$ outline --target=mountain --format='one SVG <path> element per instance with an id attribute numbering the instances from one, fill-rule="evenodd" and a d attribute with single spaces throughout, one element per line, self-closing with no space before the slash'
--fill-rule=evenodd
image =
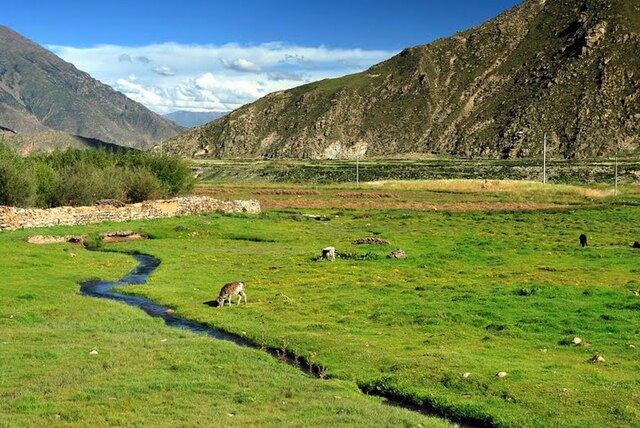
<path id="1" fill-rule="evenodd" d="M 164 149 L 187 156 L 225 158 L 244 157 L 291 158 L 337 158 L 372 157 L 416 153 L 446 154 L 465 157 L 502 158 L 537 156 L 541 154 L 544 134 L 548 135 L 548 146 L 553 156 L 571 158 L 609 155 L 617 151 L 636 151 L 640 144 L 640 3 L 633 0 L 528 0 L 478 27 L 429 44 L 410 48 L 364 72 L 314 83 L 269 95 L 203 127 L 196 128 L 165 143 Z"/>
<path id="2" fill-rule="evenodd" d="M 18 134 L 11 131 L 4 131 L 0 129 L 0 141 L 4 141 L 7 146 L 13 150 L 23 155 L 27 155 L 39 152 L 51 152 L 55 150 L 64 150 L 68 148 L 83 149 L 96 149 L 100 148 L 111 151 L 122 150 L 134 150 L 132 149 L 126 149 L 121 146 L 85 137 L 76 136 L 60 131 L 55 131 L 51 130 L 24 134 Z"/>
<path id="3" fill-rule="evenodd" d="M 95 139 L 128 147 L 147 148 L 179 133 L 182 128 L 152 112 L 143 106 L 79 70 L 47 50 L 6 27 L 0 26 L 0 125 L 21 134 L 39 133 L 54 130 L 61 131 L 82 138 Z"/>
<path id="4" fill-rule="evenodd" d="M 196 112 L 180 110 L 163 115 L 163 117 L 181 126 L 188 128 L 200 126 L 226 115 L 229 112 L 214 111 L 200 112 Z"/>

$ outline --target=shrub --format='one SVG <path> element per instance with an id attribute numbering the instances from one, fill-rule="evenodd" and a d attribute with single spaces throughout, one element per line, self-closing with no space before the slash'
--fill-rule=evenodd
<path id="1" fill-rule="evenodd" d="M 90 205 L 101 199 L 127 200 L 133 202 L 172 196 L 189 191 L 193 187 L 194 181 L 193 174 L 186 162 L 178 158 L 169 156 L 160 156 L 133 150 L 126 151 L 82 150 L 73 149 L 37 154 L 24 158 L 6 148 L 0 140 L 0 203 L 7 205 L 49 207 L 64 205 Z"/>
<path id="2" fill-rule="evenodd" d="M 37 195 L 35 205 L 41 208 L 48 208 L 58 205 L 58 174 L 52 167 L 42 162 L 34 162 L 33 167 L 33 173 L 36 183 L 36 191 Z"/>
<path id="3" fill-rule="evenodd" d="M 36 196 L 36 183 L 33 176 L 24 163 L 18 160 L 2 157 L 0 160 L 0 205 L 27 207 L 33 204 Z"/>
<path id="4" fill-rule="evenodd" d="M 125 190 L 127 200 L 134 203 L 151 199 L 155 199 L 163 196 L 160 183 L 156 176 L 149 171 L 144 169 L 138 169 L 128 172 L 125 182 Z"/>

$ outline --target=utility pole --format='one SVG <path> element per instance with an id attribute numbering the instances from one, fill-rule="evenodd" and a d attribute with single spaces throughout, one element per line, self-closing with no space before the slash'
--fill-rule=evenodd
<path id="1" fill-rule="evenodd" d="M 616 155 L 615 160 L 615 165 L 614 192 L 614 196 L 618 196 L 618 160 Z"/>
<path id="2" fill-rule="evenodd" d="M 546 184 L 546 162 L 547 142 L 547 135 L 545 132 L 544 136 L 543 151 L 543 184 Z"/>

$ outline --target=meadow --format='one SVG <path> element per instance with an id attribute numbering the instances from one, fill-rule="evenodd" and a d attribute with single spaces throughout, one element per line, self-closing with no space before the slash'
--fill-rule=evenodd
<path id="1" fill-rule="evenodd" d="M 323 185 L 204 183 L 196 190 L 223 198 L 252 197 L 260 199 L 265 211 L 260 216 L 210 215 L 113 225 L 23 231 L 0 234 L 3 269 L 2 306 L 0 310 L 0 397 L 0 425 L 40 425 L 45 421 L 82 425 L 90 421 L 99 425 L 151 424 L 166 425 L 283 425 L 438 426 L 446 423 L 408 410 L 388 406 L 360 392 L 387 396 L 461 420 L 488 426 L 634 426 L 640 421 L 637 347 L 640 343 L 640 282 L 637 278 L 639 250 L 630 247 L 639 237 L 636 186 L 622 186 L 622 196 L 613 198 L 606 186 L 587 187 L 482 181 L 398 182 Z M 238 335 L 266 348 L 281 349 L 318 367 L 323 379 L 312 378 L 262 352 L 168 328 L 133 307 L 79 296 L 77 282 L 92 277 L 116 280 L 135 265 L 130 256 L 111 252 L 91 252 L 68 245 L 30 246 L 23 238 L 36 234 L 91 234 L 126 228 L 148 233 L 150 240 L 107 245 L 108 251 L 141 252 L 158 257 L 163 262 L 147 284 L 123 287 L 121 291 L 141 295 L 172 308 L 179 316 Z M 215 309 L 205 304 L 216 297 L 222 284 L 236 280 L 246 281 L 249 304 Z M 317 260 L 321 248 L 333 244 L 341 255 L 335 262 Z M 353 240 L 369 236 L 387 240 L 391 245 L 352 245 Z M 407 260 L 393 260 L 386 256 L 397 247 L 407 251 Z M 587 234 L 590 244 L 583 249 L 577 241 L 581 233 Z M 577 336 L 583 341 L 578 347 L 571 342 Z M 605 361 L 591 362 L 598 353 Z"/>

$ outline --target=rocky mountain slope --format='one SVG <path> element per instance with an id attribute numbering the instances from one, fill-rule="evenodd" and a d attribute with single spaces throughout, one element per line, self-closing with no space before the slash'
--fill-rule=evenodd
<path id="1" fill-rule="evenodd" d="M 82 137 L 130 147 L 147 148 L 179 133 L 182 128 L 152 112 L 143 106 L 95 79 L 54 55 L 54 54 L 6 27 L 0 26 L 0 126 L 24 135 L 25 140 L 30 134 L 55 130 Z"/>
<path id="2" fill-rule="evenodd" d="M 33 153 L 50 152 L 57 150 L 64 150 L 68 148 L 81 149 L 104 149 L 109 151 L 124 150 L 133 150 L 131 149 L 126 149 L 121 146 L 104 142 L 96 139 L 76 136 L 60 131 L 55 131 L 51 130 L 47 131 L 34 132 L 26 134 L 4 131 L 0 130 L 0 140 L 10 148 L 15 151 L 25 156 Z"/>
<path id="3" fill-rule="evenodd" d="M 521 4 L 478 27 L 432 43 L 404 50 L 400 54 L 361 73 L 310 84 L 286 91 L 271 94 L 212 123 L 190 131 L 164 144 L 164 148 L 186 156 L 204 157 L 333 158 L 371 157 L 415 153 L 431 153 L 470 157 L 503 158 L 537 156 L 541 154 L 543 135 L 548 133 L 551 155 L 569 158 L 609 155 L 618 151 L 636 151 L 640 145 L 640 4 L 637 0 L 526 0 Z"/>

